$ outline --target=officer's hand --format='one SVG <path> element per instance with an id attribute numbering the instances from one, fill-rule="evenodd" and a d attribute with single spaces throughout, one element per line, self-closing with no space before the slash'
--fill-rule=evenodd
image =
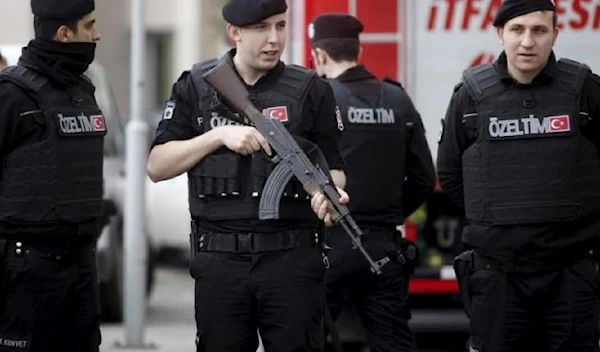
<path id="1" fill-rule="evenodd" d="M 319 219 L 323 220 L 327 227 L 332 227 L 334 219 L 333 215 L 333 211 L 330 203 L 322 193 L 318 191 L 311 199 L 311 205 L 313 210 Z M 338 192 L 340 195 L 339 202 L 342 204 L 347 204 L 350 200 L 349 196 L 345 191 L 338 187 L 336 187 Z"/>
<path id="2" fill-rule="evenodd" d="M 248 155 L 253 153 L 262 149 L 270 156 L 271 154 L 271 148 L 266 140 L 256 128 L 248 126 L 222 126 L 222 139 L 225 146 L 229 149 L 237 153 L 244 155 Z"/>

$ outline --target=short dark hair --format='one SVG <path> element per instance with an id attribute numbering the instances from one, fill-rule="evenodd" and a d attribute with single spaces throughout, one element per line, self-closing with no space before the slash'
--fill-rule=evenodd
<path id="1" fill-rule="evenodd" d="M 355 61 L 358 59 L 360 51 L 360 43 L 358 39 L 348 38 L 327 38 L 314 43 L 314 48 L 319 48 L 327 53 L 333 60 L 337 62 L 348 61 Z"/>
<path id="2" fill-rule="evenodd" d="M 34 18 L 34 30 L 35 38 L 37 39 L 52 40 L 55 36 L 58 29 L 62 26 L 66 26 L 70 29 L 75 33 L 77 33 L 77 24 L 79 20 L 56 20 L 43 18 L 36 15 Z"/>

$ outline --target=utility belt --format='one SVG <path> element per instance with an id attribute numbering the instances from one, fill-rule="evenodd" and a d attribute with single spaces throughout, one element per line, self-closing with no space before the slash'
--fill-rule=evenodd
<path id="1" fill-rule="evenodd" d="M 223 233 L 203 230 L 199 229 L 192 221 L 192 231 L 190 240 L 191 244 L 191 252 L 192 258 L 200 252 L 221 252 L 241 254 L 244 253 L 258 253 L 292 249 L 302 247 L 317 247 L 321 242 L 320 237 L 316 230 L 305 229 L 291 230 L 274 233 Z"/>
<path id="2" fill-rule="evenodd" d="M 524 261 L 511 259 L 505 260 L 501 260 L 485 257 L 473 250 L 472 249 L 470 256 L 470 264 L 472 272 L 483 270 L 488 270 L 509 273 L 534 273 L 568 266 L 583 258 L 587 257 L 596 260 L 597 252 L 593 250 L 566 257 L 562 260 L 557 260 L 550 264 L 541 266 L 536 266 L 530 261 Z"/>
<path id="3" fill-rule="evenodd" d="M 34 256 L 58 262 L 62 262 L 72 260 L 79 258 L 81 252 L 95 245 L 95 243 L 88 241 L 84 242 L 76 241 L 61 245 L 55 245 L 39 244 L 34 242 L 11 240 L 0 239 L 0 261 L 9 258 L 13 258 L 27 255 L 28 256 Z"/>
<path id="4" fill-rule="evenodd" d="M 101 223 L 102 219 L 97 218 L 81 223 L 58 222 L 38 223 L 0 221 L 0 238 L 5 240 L 22 241 L 27 243 L 54 246 L 69 246 L 72 242 L 76 242 L 80 244 L 86 244 L 91 241 L 96 241 L 101 232 Z M 106 216 L 110 216 L 108 212 Z"/>

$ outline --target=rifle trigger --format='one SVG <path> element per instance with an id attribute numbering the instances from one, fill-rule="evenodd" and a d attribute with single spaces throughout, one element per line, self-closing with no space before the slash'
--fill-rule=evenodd
<path id="1" fill-rule="evenodd" d="M 264 155 L 266 159 L 270 161 L 271 163 L 276 164 L 281 160 L 279 156 L 279 155 L 276 154 L 272 156 L 270 156 L 263 150 L 265 149 L 261 149 L 262 154 Z"/>

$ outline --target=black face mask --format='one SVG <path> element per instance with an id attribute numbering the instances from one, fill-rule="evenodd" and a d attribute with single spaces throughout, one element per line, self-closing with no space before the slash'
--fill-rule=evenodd
<path id="1" fill-rule="evenodd" d="M 95 56 L 96 43 L 64 43 L 51 40 L 44 40 L 34 39 L 24 48 L 20 59 L 21 63 L 36 70 L 50 79 L 59 86 L 63 87 L 67 87 L 75 85 L 93 61 Z"/>

